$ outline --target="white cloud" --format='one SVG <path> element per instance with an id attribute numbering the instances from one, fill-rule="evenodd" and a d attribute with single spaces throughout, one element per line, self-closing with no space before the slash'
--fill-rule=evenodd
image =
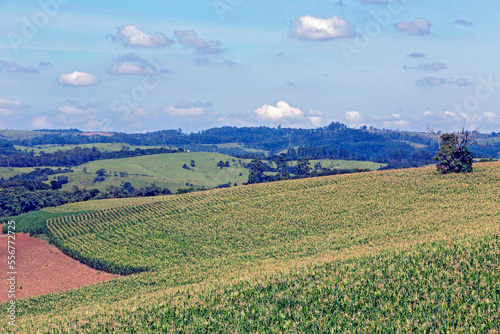
<path id="1" fill-rule="evenodd" d="M 38 117 L 31 120 L 31 126 L 35 128 L 49 128 L 53 125 L 46 119 L 49 117 L 45 116 L 40 116 L 42 117 Z"/>
<path id="2" fill-rule="evenodd" d="M 451 117 L 453 117 L 457 116 L 457 114 L 453 112 L 447 111 L 446 112 L 445 110 L 444 115 Z"/>
<path id="3" fill-rule="evenodd" d="M 108 71 L 108 73 L 115 74 L 136 74 L 145 75 L 153 73 L 148 69 L 144 68 L 139 65 L 127 62 L 123 62 L 115 65 Z"/>
<path id="4" fill-rule="evenodd" d="M 22 108 L 26 107 L 26 105 L 19 101 L 7 99 L 5 98 L 0 98 L 0 108 L 7 108 L 11 109 L 13 108 L 15 109 Z"/>
<path id="5" fill-rule="evenodd" d="M 291 24 L 291 36 L 298 39 L 307 40 L 326 40 L 344 37 L 353 37 L 355 34 L 354 30 L 350 22 L 334 15 L 330 18 L 322 18 L 305 15 L 294 20 Z"/>
<path id="6" fill-rule="evenodd" d="M 58 80 L 59 84 L 71 86 L 89 86 L 97 84 L 99 80 L 93 75 L 88 73 L 76 71 L 71 73 L 65 74 L 60 74 Z"/>
<path id="7" fill-rule="evenodd" d="M 493 122 L 497 120 L 498 120 L 498 116 L 494 113 L 490 111 L 486 111 L 483 115 L 485 119 L 489 121 L 489 122 Z"/>
<path id="8" fill-rule="evenodd" d="M 426 117 L 434 115 L 434 113 L 430 111 L 424 111 L 423 113 L 424 117 Z"/>
<path id="9" fill-rule="evenodd" d="M 311 123 L 315 126 L 321 126 L 323 123 L 323 117 L 317 116 L 309 116 L 308 118 Z"/>
<path id="10" fill-rule="evenodd" d="M 324 120 L 323 119 L 324 113 L 320 111 L 312 109 L 310 109 L 308 114 L 309 114 L 308 118 L 309 120 L 313 125 L 318 127 L 322 125 Z"/>
<path id="11" fill-rule="evenodd" d="M 113 60 L 114 65 L 108 70 L 108 74 L 130 74 L 147 75 L 154 74 L 160 71 L 162 72 L 166 72 L 168 71 L 161 68 L 157 61 L 150 61 L 142 58 L 136 54 L 130 53 L 131 54 L 117 56 Z"/>
<path id="12" fill-rule="evenodd" d="M 348 111 L 344 116 L 345 119 L 353 123 L 357 123 L 361 121 L 363 117 L 362 116 L 358 111 Z"/>
<path id="13" fill-rule="evenodd" d="M 285 117 L 293 118 L 296 119 L 303 118 L 303 112 L 298 108 L 291 107 L 287 102 L 283 101 L 279 101 L 275 107 L 270 105 L 264 105 L 256 110 L 255 112 L 257 115 L 257 119 L 267 121 L 275 122 L 280 120 Z"/>
<path id="14" fill-rule="evenodd" d="M 203 115 L 203 108 L 198 107 L 194 107 L 184 108 L 172 106 L 169 106 L 164 108 L 164 112 L 172 116 L 199 116 Z"/>
<path id="15" fill-rule="evenodd" d="M 188 48 L 192 48 L 196 50 L 200 54 L 220 54 L 226 52 L 227 50 L 220 41 L 206 41 L 200 38 L 197 33 L 193 30 L 184 30 L 182 31 L 175 31 L 174 34 L 177 39 L 178 43 Z"/>
<path id="16" fill-rule="evenodd" d="M 467 122 L 465 123 L 480 124 L 482 121 L 482 116 L 476 114 L 464 113 L 460 113 L 460 116 Z"/>
<path id="17" fill-rule="evenodd" d="M 400 114 L 391 114 L 391 116 L 397 119 L 399 119 L 401 117 Z"/>
<path id="18" fill-rule="evenodd" d="M 131 24 L 129 25 L 124 25 L 118 28 L 116 35 L 110 36 L 116 41 L 120 41 L 124 46 L 129 47 L 145 47 L 150 48 L 165 47 L 175 42 L 168 38 L 162 33 L 148 34 L 144 32 L 137 28 L 137 26 Z"/>
<path id="19" fill-rule="evenodd" d="M 395 24 L 395 26 L 398 31 L 407 33 L 409 35 L 426 35 L 430 34 L 430 28 L 432 27 L 432 23 L 427 19 L 423 18 L 418 18 L 410 22 L 399 22 Z"/>

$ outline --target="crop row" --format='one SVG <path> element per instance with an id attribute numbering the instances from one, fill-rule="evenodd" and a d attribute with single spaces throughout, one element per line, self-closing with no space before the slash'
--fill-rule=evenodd
<path id="1" fill-rule="evenodd" d="M 488 237 L 464 238 L 450 242 L 430 243 L 406 250 L 306 267 L 282 274 L 262 275 L 233 284 L 219 283 L 201 290 L 188 287 L 169 292 L 150 295 L 147 300 L 106 306 L 94 312 L 79 313 L 75 316 L 62 316 L 46 318 L 44 325 L 47 331 L 58 332 L 102 333 L 111 331 L 124 333 L 147 332 L 200 333 L 212 332 L 225 333 L 270 333 L 385 332 L 464 332 L 496 333 L 500 325 L 500 236 L 493 235 Z M 27 331 L 41 324 L 34 322 L 28 326 L 21 322 L 21 328 Z"/>

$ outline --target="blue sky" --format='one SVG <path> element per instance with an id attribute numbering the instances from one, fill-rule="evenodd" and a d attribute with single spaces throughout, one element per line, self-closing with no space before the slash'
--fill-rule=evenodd
<path id="1" fill-rule="evenodd" d="M 220 126 L 278 126 L 314 128 L 338 121 L 354 127 L 365 125 L 380 128 L 425 131 L 428 125 L 435 130 L 449 131 L 479 128 L 485 132 L 500 131 L 500 25 L 498 21 L 499 1 L 361 0 L 270 1 L 252 0 L 193 0 L 177 1 L 155 0 L 130 1 L 58 0 L 20 1 L 0 1 L 0 129 L 78 128 L 84 130 L 139 132 L 181 128 L 185 133 Z"/>

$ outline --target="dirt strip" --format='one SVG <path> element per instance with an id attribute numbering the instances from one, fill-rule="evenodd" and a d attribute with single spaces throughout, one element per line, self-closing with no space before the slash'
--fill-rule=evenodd
<path id="1" fill-rule="evenodd" d="M 93 269 L 65 255 L 56 247 L 41 239 L 31 237 L 27 234 L 15 234 L 15 240 L 9 239 L 7 235 L 0 235 L 0 267 L 1 271 L 0 276 L 1 281 L 0 288 L 0 302 L 5 302 L 9 300 L 10 281 L 6 280 L 15 276 L 15 285 L 16 287 L 15 298 L 19 299 L 51 293 L 64 291 L 101 282 L 108 281 L 118 276 Z M 8 265 L 8 244 L 8 240 L 11 240 L 10 246 L 15 246 L 15 272 L 18 274 L 11 275 L 7 274 L 12 271 Z"/>

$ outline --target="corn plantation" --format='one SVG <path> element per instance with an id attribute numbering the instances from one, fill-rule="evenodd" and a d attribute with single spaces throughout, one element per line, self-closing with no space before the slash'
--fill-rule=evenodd
<path id="1" fill-rule="evenodd" d="M 20 301 L 19 326 L 24 331 L 36 330 L 51 332 L 222 332 L 373 332 L 432 332 L 497 332 L 500 316 L 500 205 L 500 163 L 487 163 L 475 166 L 475 173 L 468 175 L 438 175 L 430 168 L 378 172 L 297 180 L 164 197 L 146 202 L 51 219 L 47 224 L 51 239 L 67 254 L 98 269 L 121 274 L 134 274 L 110 282 L 53 295 L 47 295 Z"/>

